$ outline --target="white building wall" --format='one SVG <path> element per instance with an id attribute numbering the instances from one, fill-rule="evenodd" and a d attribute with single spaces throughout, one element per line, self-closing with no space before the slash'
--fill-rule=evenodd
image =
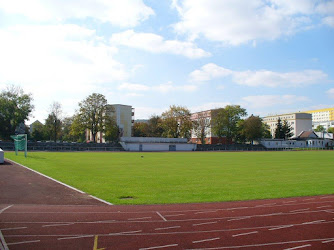
<path id="1" fill-rule="evenodd" d="M 4 152 L 0 147 L 0 164 L 4 163 Z"/>
<path id="2" fill-rule="evenodd" d="M 167 151 L 192 151 L 196 150 L 196 144 L 182 143 L 178 144 L 166 143 L 133 143 L 121 142 L 122 147 L 127 151 L 133 151 L 137 152 L 146 151 L 152 152 Z M 175 146 L 175 150 L 170 150 L 170 146 Z"/>

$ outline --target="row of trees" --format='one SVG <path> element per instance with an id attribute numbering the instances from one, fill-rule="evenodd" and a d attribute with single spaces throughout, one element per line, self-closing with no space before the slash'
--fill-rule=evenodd
<path id="1" fill-rule="evenodd" d="M 196 119 L 191 120 L 191 113 L 186 107 L 176 106 L 170 106 L 170 108 L 159 116 L 155 115 L 150 118 L 147 123 L 141 122 L 134 124 L 133 136 L 156 137 L 183 138 L 190 138 L 192 132 L 200 139 L 202 144 L 205 144 L 205 139 L 210 131 L 220 138 L 225 137 L 229 141 L 241 142 L 250 141 L 265 137 L 271 137 L 268 126 L 263 123 L 260 117 L 252 115 L 246 119 L 241 119 L 247 115 L 246 110 L 238 105 L 227 105 L 226 107 L 213 110 L 211 114 L 211 119 L 209 119 L 205 113 L 198 113 Z"/>

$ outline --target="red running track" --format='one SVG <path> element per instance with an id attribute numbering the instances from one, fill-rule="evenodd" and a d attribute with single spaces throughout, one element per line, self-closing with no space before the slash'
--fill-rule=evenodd
<path id="1" fill-rule="evenodd" d="M 57 204 L 46 205 L 22 204 L 15 202 L 0 205 L 0 229 L 3 236 L 0 246 L 5 249 L 69 249 L 193 249 L 334 249 L 334 195 L 323 195 L 323 196 L 232 202 L 195 204 L 157 205 L 135 206 L 109 206 L 102 203 L 92 205 L 95 201 L 84 198 L 88 205 Z M 0 166 L 0 174 L 3 169 Z"/>

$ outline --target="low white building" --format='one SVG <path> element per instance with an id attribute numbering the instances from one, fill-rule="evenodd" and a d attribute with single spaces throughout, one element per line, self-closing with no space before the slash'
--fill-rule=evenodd
<path id="1" fill-rule="evenodd" d="M 331 127 L 334 127 L 334 107 L 330 108 L 327 108 L 315 110 L 305 111 L 305 113 L 309 113 L 312 114 L 312 123 L 313 129 L 320 125 L 324 127 L 326 130 Z"/>
<path id="2" fill-rule="evenodd" d="M 273 115 L 264 117 L 262 118 L 264 123 L 268 125 L 270 127 L 270 131 L 273 138 L 274 137 L 276 128 L 277 127 L 278 119 L 280 118 L 283 125 L 283 121 L 286 120 L 291 127 L 293 135 L 291 136 L 293 137 L 299 134 L 303 131 L 307 131 L 312 130 L 312 115 L 307 113 L 291 113 L 289 114 Z"/>
<path id="3" fill-rule="evenodd" d="M 125 151 L 135 151 L 139 152 L 146 151 L 150 152 L 151 151 L 195 151 L 198 144 L 191 143 L 187 143 L 187 138 L 166 138 L 144 137 L 123 137 L 120 139 L 120 143 Z"/>

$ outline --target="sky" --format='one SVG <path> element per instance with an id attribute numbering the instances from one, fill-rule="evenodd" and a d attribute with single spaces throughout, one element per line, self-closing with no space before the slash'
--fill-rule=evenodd
<path id="1" fill-rule="evenodd" d="M 241 105 L 248 113 L 261 116 L 334 107 L 334 0 L 136 0 L 0 0 L 0 91 L 6 89 L 8 85 L 20 86 L 27 93 L 32 93 L 35 107 L 28 123 L 38 119 L 44 123 L 53 102 L 59 102 L 62 106 L 64 116 L 71 116 L 78 108 L 78 103 L 94 92 L 103 94 L 110 104 L 126 104 L 135 108 L 135 119 L 146 119 L 153 115 L 159 115 L 173 105 L 183 106 L 194 112 L 232 105 Z"/>

